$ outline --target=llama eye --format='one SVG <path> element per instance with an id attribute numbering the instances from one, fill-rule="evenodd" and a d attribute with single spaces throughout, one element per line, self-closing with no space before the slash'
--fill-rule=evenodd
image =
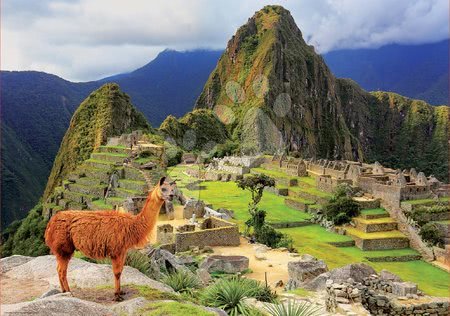
<path id="1" fill-rule="evenodd" d="M 163 193 L 164 192 L 168 190 L 166 188 L 162 188 Z"/>

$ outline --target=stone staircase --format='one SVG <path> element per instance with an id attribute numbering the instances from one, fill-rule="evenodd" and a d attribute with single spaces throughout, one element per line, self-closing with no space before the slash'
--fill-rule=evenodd
<path id="1" fill-rule="evenodd" d="M 402 249 L 409 248 L 409 239 L 397 229 L 397 224 L 384 209 L 370 209 L 362 211 L 360 216 L 353 218 L 354 227 L 345 227 L 346 234 L 353 238 L 356 246 L 363 250 L 381 250 Z"/>

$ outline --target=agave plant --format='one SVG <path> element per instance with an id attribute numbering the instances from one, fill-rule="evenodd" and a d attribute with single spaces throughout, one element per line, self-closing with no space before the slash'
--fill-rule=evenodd
<path id="1" fill-rule="evenodd" d="M 189 271 L 185 270 L 178 270 L 178 271 L 170 274 L 166 276 L 163 280 L 164 283 L 169 286 L 175 291 L 180 293 L 189 292 L 194 289 L 200 288 L 200 282 L 198 278 L 194 274 Z"/>
<path id="2" fill-rule="evenodd" d="M 290 299 L 286 305 L 286 303 L 274 304 L 265 304 L 265 308 L 271 316 L 317 316 L 321 315 L 321 308 L 310 303 L 306 302 L 297 303 L 291 300 Z"/>

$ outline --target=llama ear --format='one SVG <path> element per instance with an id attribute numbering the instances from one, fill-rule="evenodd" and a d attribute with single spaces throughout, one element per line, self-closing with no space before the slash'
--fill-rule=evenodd
<path id="1" fill-rule="evenodd" d="M 167 177 L 163 177 L 159 180 L 159 184 L 160 186 L 165 182 L 166 178 Z"/>

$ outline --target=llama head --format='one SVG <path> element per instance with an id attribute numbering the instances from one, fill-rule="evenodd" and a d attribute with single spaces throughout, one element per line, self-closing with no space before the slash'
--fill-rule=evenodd
<path id="1" fill-rule="evenodd" d="M 165 200 L 172 201 L 175 195 L 176 189 L 176 183 L 175 181 L 171 181 L 168 177 L 163 177 L 159 180 L 158 185 L 158 187 L 159 193 L 162 199 Z"/>

